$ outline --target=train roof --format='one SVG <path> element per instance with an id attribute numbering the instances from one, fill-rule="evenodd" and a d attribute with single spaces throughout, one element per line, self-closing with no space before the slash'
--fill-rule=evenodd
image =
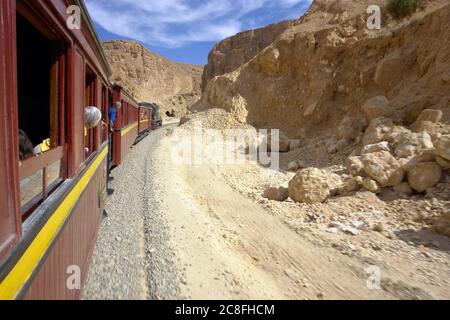
<path id="1" fill-rule="evenodd" d="M 87 28 L 89 35 L 95 46 L 94 48 L 102 63 L 109 76 L 111 75 L 111 69 L 104 52 L 102 43 L 94 26 L 93 21 L 85 4 L 83 0 L 73 0 L 72 3 L 79 6 L 81 10 L 82 18 L 86 22 Z"/>

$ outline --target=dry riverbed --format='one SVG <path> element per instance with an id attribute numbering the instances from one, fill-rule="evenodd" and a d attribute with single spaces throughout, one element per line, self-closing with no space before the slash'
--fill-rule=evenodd
<path id="1" fill-rule="evenodd" d="M 152 133 L 132 150 L 124 165 L 114 170 L 110 188 L 115 192 L 109 197 L 106 210 L 108 215 L 103 221 L 84 293 L 84 299 L 360 299 L 418 299 L 449 298 L 449 273 L 448 238 L 440 238 L 439 248 L 414 247 L 399 238 L 389 239 L 377 232 L 365 232 L 357 236 L 329 233 L 314 219 L 307 221 L 294 213 L 306 210 L 292 202 L 280 207 L 261 200 L 258 179 L 262 175 L 280 181 L 289 179 L 285 174 L 277 177 L 255 164 L 235 167 L 208 165 L 191 166 L 173 163 L 170 135 L 166 128 Z M 355 210 L 353 220 L 360 220 L 357 214 L 364 210 Z"/>

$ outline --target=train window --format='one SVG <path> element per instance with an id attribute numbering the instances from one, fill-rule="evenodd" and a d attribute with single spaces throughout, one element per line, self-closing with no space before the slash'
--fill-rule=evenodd
<path id="1" fill-rule="evenodd" d="M 64 148 L 64 129 L 65 71 L 65 64 L 64 45 L 46 36 L 18 12 L 16 17 L 17 47 L 17 79 L 19 139 L 20 162 L 20 194 L 22 213 L 24 218 L 54 190 L 65 177 Z"/>
<path id="2" fill-rule="evenodd" d="M 85 93 L 85 107 L 91 106 L 95 106 L 96 98 L 96 75 L 87 65 L 86 70 Z M 85 157 L 88 158 L 94 151 L 94 129 L 85 129 Z"/>
<path id="3" fill-rule="evenodd" d="M 101 109 L 103 116 L 104 125 L 101 126 L 101 143 L 105 142 L 108 138 L 108 126 L 105 124 L 108 123 L 107 119 L 108 111 L 108 92 L 105 85 L 102 85 L 102 93 L 101 100 L 102 98 L 101 105 Z"/>

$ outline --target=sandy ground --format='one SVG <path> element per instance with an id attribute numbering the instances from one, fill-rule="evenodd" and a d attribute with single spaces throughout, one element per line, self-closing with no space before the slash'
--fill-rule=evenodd
<path id="1" fill-rule="evenodd" d="M 419 245 L 392 235 L 393 231 L 384 233 L 367 230 L 358 235 L 334 234 L 327 232 L 319 216 L 333 209 L 333 203 L 320 207 L 303 207 L 296 203 L 272 204 L 258 196 L 269 176 L 278 183 L 289 180 L 289 174 L 269 172 L 255 163 L 241 166 L 220 166 L 207 164 L 194 166 L 174 163 L 170 135 L 171 127 L 153 133 L 134 148 L 123 166 L 116 170 L 110 187 L 116 190 L 107 203 L 108 216 L 102 225 L 84 295 L 84 299 L 169 299 L 173 298 L 202 299 L 439 299 L 450 297 L 449 239 L 433 235 L 434 246 Z M 346 218 L 351 220 L 377 219 L 384 214 L 375 206 L 362 201 L 348 208 Z"/>

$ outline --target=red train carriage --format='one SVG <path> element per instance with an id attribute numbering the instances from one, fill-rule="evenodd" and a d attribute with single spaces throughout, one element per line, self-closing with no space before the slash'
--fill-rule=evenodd
<path id="1" fill-rule="evenodd" d="M 139 135 L 145 134 L 149 132 L 152 128 L 152 110 L 151 108 L 141 104 L 139 104 L 139 122 L 138 131 Z"/>
<path id="2" fill-rule="evenodd" d="M 0 71 L 0 207 L 0 299 L 75 299 L 79 297 L 95 242 L 106 196 L 107 152 L 107 126 L 102 126 L 86 131 L 84 125 L 84 110 L 87 105 L 101 108 L 107 124 L 107 113 L 110 70 L 86 9 L 81 0 L 1 0 L 0 5 L 0 56 L 2 63 Z M 30 158 L 24 159 L 19 152 L 19 128 L 27 134 L 32 145 L 40 148 Z M 81 11 L 81 28 L 68 28 L 67 6 L 76 5 Z M 135 135 L 132 127 L 126 126 L 122 115 L 125 130 L 121 132 L 125 137 Z M 138 113 L 131 110 L 128 124 L 133 125 Z"/>
<path id="3" fill-rule="evenodd" d="M 138 135 L 139 119 L 139 107 L 137 102 L 120 86 L 114 84 L 113 89 L 113 103 L 120 102 L 122 107 L 118 113 L 112 140 L 112 157 L 111 166 L 119 166 L 123 161 L 134 143 Z"/>

